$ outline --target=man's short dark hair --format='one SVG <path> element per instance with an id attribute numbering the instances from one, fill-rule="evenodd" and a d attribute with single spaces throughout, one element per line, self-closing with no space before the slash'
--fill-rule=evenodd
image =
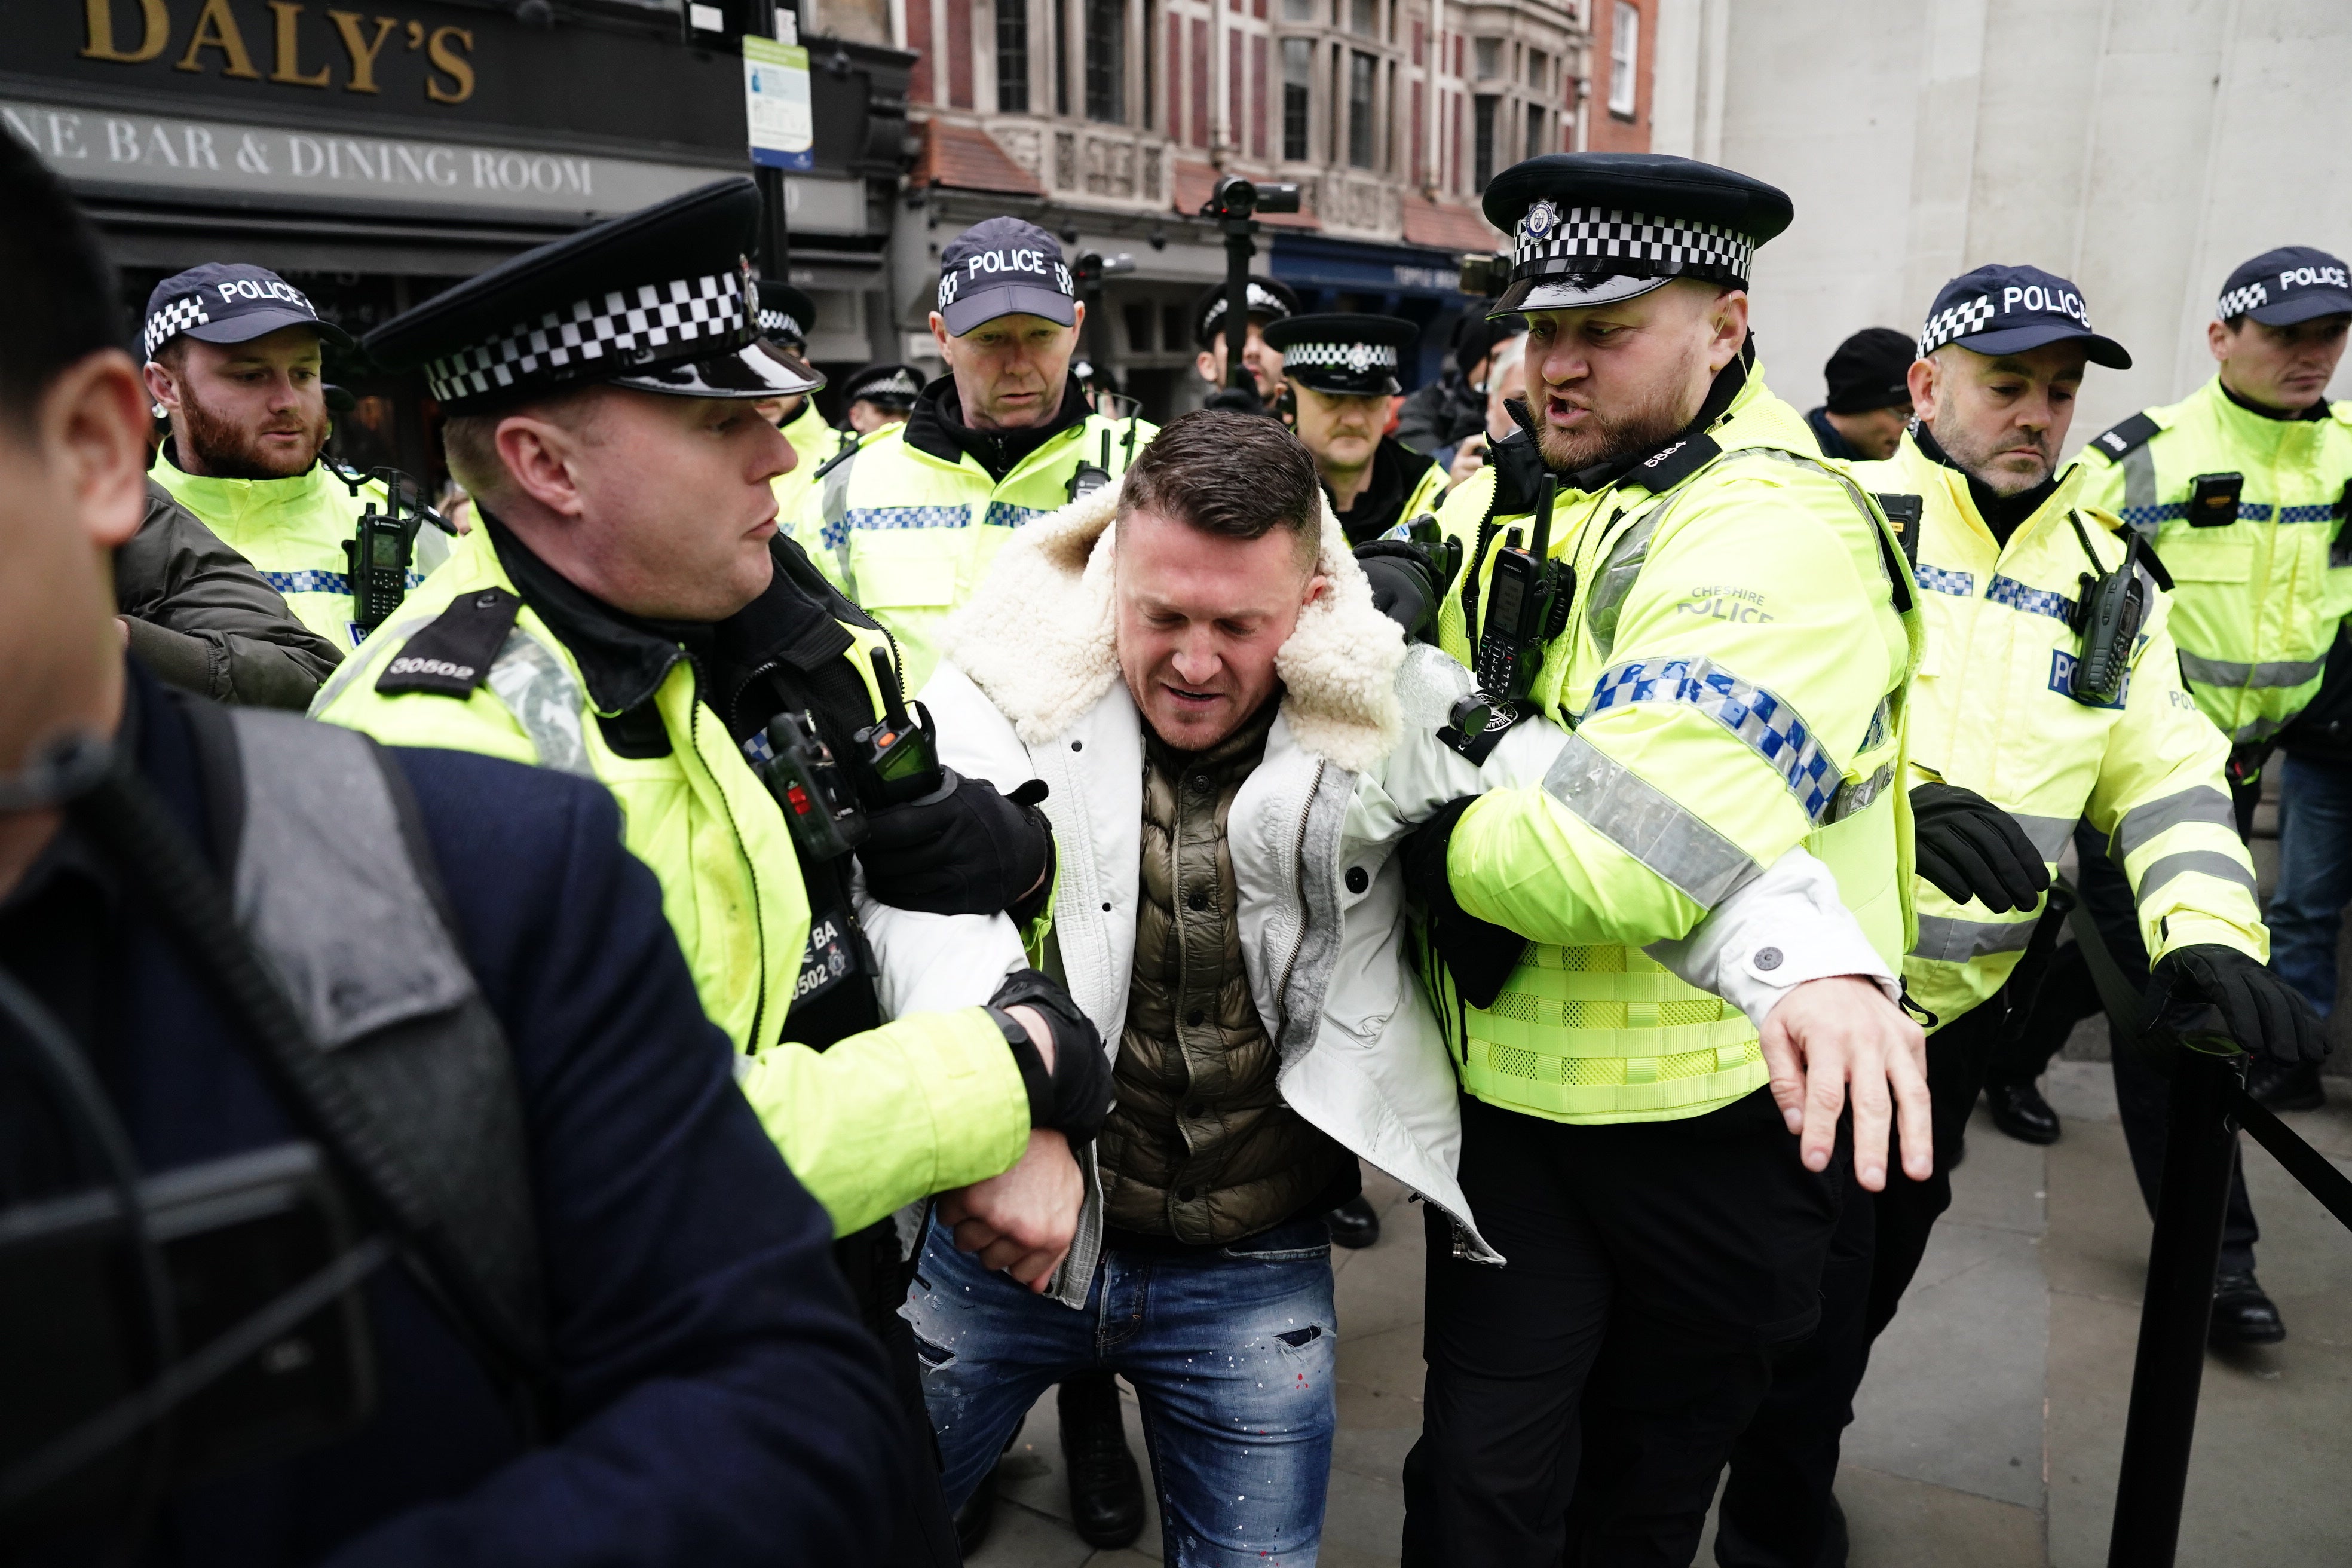
<path id="1" fill-rule="evenodd" d="M 58 375 L 88 354 L 122 342 L 114 278 L 92 228 L 57 177 L 14 135 L 0 130 L 0 295 L 19 304 L 0 337 L 0 417 L 19 425 L 28 420 L 44 392 Z"/>
<path id="2" fill-rule="evenodd" d="M 1118 507 L 1121 516 L 1143 510 L 1182 521 L 1205 532 L 1249 542 L 1282 527 L 1300 536 L 1302 555 L 1312 561 L 1321 538 L 1321 490 L 1312 455 L 1281 424 L 1262 416 L 1204 408 L 1178 416 L 1140 450 L 1125 476 Z"/>

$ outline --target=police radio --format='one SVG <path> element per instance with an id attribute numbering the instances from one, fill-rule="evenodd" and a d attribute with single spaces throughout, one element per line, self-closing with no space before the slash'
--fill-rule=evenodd
<path id="1" fill-rule="evenodd" d="M 380 468 L 368 475 L 383 484 L 384 509 L 379 511 L 376 498 L 371 496 L 356 524 L 354 537 L 342 544 L 347 559 L 347 582 L 353 604 L 352 623 L 362 634 L 373 631 L 396 610 L 404 598 L 417 530 L 427 520 L 446 530 L 448 525 L 423 503 L 413 480 L 394 468 Z M 365 479 L 344 472 L 343 480 L 355 496 Z"/>
<path id="2" fill-rule="evenodd" d="M 2068 678 L 2068 695 L 2081 704 L 2112 708 L 2121 702 L 2134 644 L 2147 616 L 2150 597 L 2147 575 L 2142 569 L 2145 542 L 2136 533 L 2129 538 L 2123 564 L 2115 571 L 2095 578 L 2089 573 L 2080 574 L 2082 591 L 2069 626 L 2083 638 L 2081 651 Z"/>
<path id="3" fill-rule="evenodd" d="M 2221 472 L 2197 476 L 2191 481 L 2191 491 L 2187 509 L 2187 520 L 2193 528 L 2226 527 L 2238 520 L 2243 481 L 2243 475 L 2237 472 Z"/>
<path id="4" fill-rule="evenodd" d="M 771 720 L 763 732 L 770 756 L 753 768 L 782 807 L 802 863 L 819 864 L 850 852 L 865 840 L 867 828 L 855 792 L 807 710 L 787 710 Z"/>
<path id="5" fill-rule="evenodd" d="M 924 705 L 916 701 L 911 718 L 888 654 L 877 647 L 870 653 L 878 689 L 883 693 L 886 706 L 882 721 L 856 731 L 851 740 L 858 751 L 851 763 L 860 795 L 869 807 L 878 808 L 912 802 L 939 791 L 946 782 L 939 759 L 935 730 Z"/>
<path id="6" fill-rule="evenodd" d="M 1073 502 L 1112 483 L 1110 466 L 1112 458 L 1112 433 L 1107 426 L 1101 433 L 1100 464 L 1083 459 L 1077 464 L 1068 482 L 1066 499 Z"/>
<path id="7" fill-rule="evenodd" d="M 1471 667 L 1478 687 L 1454 706 L 1449 725 L 1438 737 L 1474 762 L 1480 762 L 1520 718 L 1544 659 L 1546 646 L 1565 629 L 1576 586 L 1573 567 L 1549 558 L 1549 534 L 1558 486 L 1557 478 L 1548 472 L 1541 479 L 1527 549 L 1516 525 L 1507 531 L 1502 549 L 1496 553 L 1487 595 L 1486 614 Z"/>

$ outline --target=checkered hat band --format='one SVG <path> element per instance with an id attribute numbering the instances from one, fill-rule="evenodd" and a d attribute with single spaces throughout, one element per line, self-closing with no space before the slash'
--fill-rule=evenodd
<path id="1" fill-rule="evenodd" d="M 658 354 L 664 349 L 685 348 L 704 355 L 748 346 L 758 333 L 740 272 L 730 271 L 611 292 L 547 313 L 493 340 L 427 363 L 425 373 L 433 396 L 446 403 L 502 391 L 572 380 L 609 356 L 645 355 L 674 360 L 679 354 Z M 651 359 L 610 364 L 613 374 L 644 369 Z"/>
<path id="2" fill-rule="evenodd" d="M 2218 301 L 2215 313 L 2216 319 L 2225 321 L 2267 304 L 2269 297 L 2267 285 L 2259 280 L 2222 293 Z"/>
<path id="3" fill-rule="evenodd" d="M 759 325 L 763 332 L 796 340 L 804 339 L 805 333 L 795 319 L 787 312 L 762 309 L 759 314 Z"/>
<path id="4" fill-rule="evenodd" d="M 1400 360 L 1395 345 L 1352 342 L 1310 342 L 1292 344 L 1282 352 L 1286 369 L 1307 367 L 1331 367 L 1360 373 L 1374 369 L 1394 370 Z"/>
<path id="5" fill-rule="evenodd" d="M 1541 235 L 1531 234 L 1523 217 L 1514 237 L 1515 278 L 1628 269 L 1596 268 L 1595 261 L 1629 261 L 1652 263 L 1644 271 L 1738 281 L 1747 279 L 1756 247 L 1752 240 L 1720 226 L 1654 218 L 1635 213 L 1597 208 L 1550 209 L 1548 204 L 1538 204 L 1552 214 Z"/>
<path id="6" fill-rule="evenodd" d="M 145 356 L 152 360 L 160 348 L 173 338 L 195 325 L 208 323 L 210 319 L 205 308 L 201 294 L 193 294 L 167 304 L 149 318 L 144 327 L 143 339 Z"/>
<path id="7" fill-rule="evenodd" d="M 1918 357 L 1927 358 L 1941 346 L 1982 331 L 1991 321 L 1995 313 L 1995 303 L 1990 294 L 1944 309 L 1931 315 L 1923 326 L 1918 342 Z"/>

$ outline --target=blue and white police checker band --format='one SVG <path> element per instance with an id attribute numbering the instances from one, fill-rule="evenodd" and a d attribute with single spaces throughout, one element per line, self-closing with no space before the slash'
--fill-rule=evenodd
<path id="1" fill-rule="evenodd" d="M 1283 355 L 1283 376 L 1318 391 L 1344 395 L 1378 395 L 1399 391 L 1396 373 L 1404 353 L 1419 337 L 1419 329 L 1412 321 L 1376 314 L 1325 313 L 1293 317 L 1268 324 L 1264 331 L 1267 346 Z"/>
<path id="2" fill-rule="evenodd" d="M 2081 342 L 2090 361 L 2111 368 L 2128 369 L 2133 362 L 2123 346 L 2094 331 L 2082 293 L 2070 282 L 2036 268 L 1997 264 L 1980 268 L 1948 281 L 1939 292 L 1921 329 L 1917 353 L 1923 360 L 1949 343 L 1989 356 L 2020 353 L 2056 342 Z"/>
<path id="3" fill-rule="evenodd" d="M 1515 311 L 1570 309 L 1613 303 L 1643 295 L 1681 277 L 1745 288 L 1755 250 L 1754 242 L 1721 225 L 1654 216 L 1624 209 L 1564 206 L 1548 198 L 1532 203 L 1515 226 L 1513 281 L 1495 308 Z"/>
<path id="4" fill-rule="evenodd" d="M 352 340 L 339 327 L 320 318 L 308 295 L 270 270 L 251 264 L 209 263 L 165 279 L 152 290 L 142 328 L 142 349 L 151 361 L 171 341 L 183 335 L 221 345 L 246 342 L 288 327 L 308 328 L 341 347 L 352 346 Z"/>
<path id="5" fill-rule="evenodd" d="M 2285 326 L 2330 315 L 2352 313 L 2352 279 L 2344 261 L 2329 253 L 2309 247 L 2288 247 L 2263 253 L 2241 265 L 2229 278 L 2216 303 L 2215 318 L 2225 322 L 2244 315 L 2268 326 Z"/>

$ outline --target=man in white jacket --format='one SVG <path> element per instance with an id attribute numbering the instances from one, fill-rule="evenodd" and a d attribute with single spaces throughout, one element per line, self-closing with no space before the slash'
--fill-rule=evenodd
<path id="1" fill-rule="evenodd" d="M 950 766 L 1004 788 L 1042 778 L 1059 849 L 1059 881 L 1040 957 L 1099 1027 L 1114 1059 L 1120 1104 L 1086 1159 L 1089 1193 L 1076 1246 L 1044 1296 L 994 1272 L 1012 1254 L 950 1204 L 929 1231 L 909 1304 L 952 1502 L 971 1494 L 1021 1415 L 1051 1383 L 1088 1369 L 1121 1373 L 1142 1395 L 1171 1564 L 1311 1563 L 1319 1535 L 1333 1426 L 1334 1314 L 1323 1211 L 1350 1193 L 1360 1156 L 1451 1215 L 1461 1255 L 1496 1264 L 1454 1179 L 1460 1130 L 1454 1068 L 1411 968 L 1402 875 L 1390 850 L 1447 800 L 1544 777 L 1564 738 L 1543 723 L 1521 724 L 1477 766 L 1434 739 L 1470 677 L 1436 649 L 1403 647 L 1322 501 L 1310 456 L 1270 421 L 1208 410 L 1175 421 L 1137 459 L 1125 482 L 1025 527 L 948 633 L 949 658 L 925 692 Z M 1656 956 L 1758 1020 L 1815 979 L 1860 973 L 1894 986 L 1818 862 L 1796 850 Z M 936 990 L 945 971 L 984 977 L 1024 962 L 1011 922 L 1000 919 L 905 942 L 877 931 L 887 987 Z M 1890 1000 L 1879 1013 L 1812 1026 L 1916 1037 Z M 1769 986 L 1739 962 L 1768 940 L 1783 952 Z"/>

